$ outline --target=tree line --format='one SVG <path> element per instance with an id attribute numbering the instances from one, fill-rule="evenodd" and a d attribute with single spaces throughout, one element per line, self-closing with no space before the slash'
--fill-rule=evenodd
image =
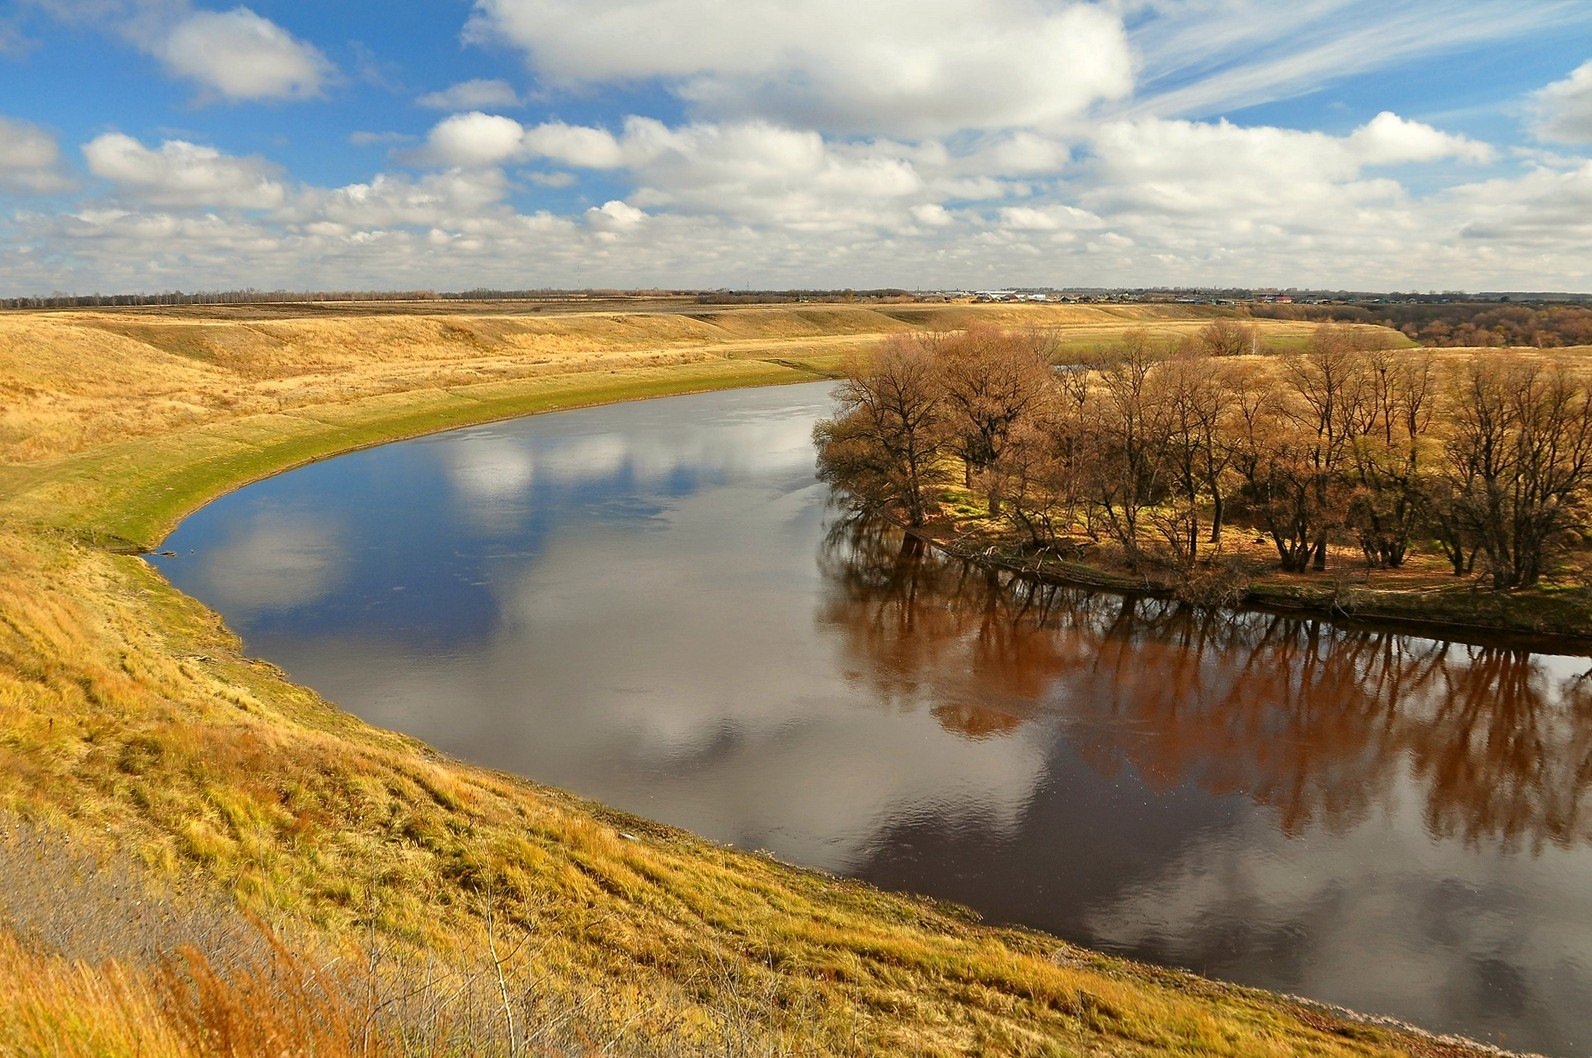
<path id="1" fill-rule="evenodd" d="M 1458 577 L 1484 570 L 1498 590 L 1536 585 L 1559 546 L 1577 540 L 1592 492 L 1592 400 L 1582 379 L 1565 366 L 1526 355 L 1494 354 L 1445 364 L 1424 351 L 1393 348 L 1387 332 L 1325 324 L 1301 352 L 1275 356 L 1232 356 L 1255 348 L 1254 335 L 1228 321 L 1216 321 L 1194 340 L 1162 349 L 1144 332 L 1130 332 L 1087 364 L 1056 365 L 1054 342 L 1042 334 L 989 329 L 895 336 L 849 370 L 837 390 L 839 413 L 816 427 L 820 474 L 862 508 L 886 511 L 912 527 L 927 524 L 957 485 L 1035 551 L 1067 552 L 1083 541 L 1110 541 L 1130 567 L 1162 566 L 1188 572 L 1222 551 L 1224 534 L 1236 526 L 1271 541 L 1281 570 L 1297 573 L 1326 570 L 1336 545 L 1352 545 L 1370 567 L 1400 568 L 1415 547 L 1442 553 Z"/>
<path id="2" fill-rule="evenodd" d="M 1256 305 L 1250 310 L 1255 317 L 1377 324 L 1393 327 L 1425 347 L 1527 347 L 1550 348 L 1592 344 L 1592 306 L 1581 304 L 1530 304 L 1487 302 L 1452 302 L 1333 305 Z"/>

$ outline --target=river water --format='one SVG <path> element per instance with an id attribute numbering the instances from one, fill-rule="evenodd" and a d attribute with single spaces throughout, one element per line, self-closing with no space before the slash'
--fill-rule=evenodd
<path id="1" fill-rule="evenodd" d="M 521 774 L 745 848 L 969 905 L 994 920 L 1027 924 L 1091 946 L 1560 1056 L 1592 1052 L 1592 661 L 1359 631 L 1268 615 L 1208 616 L 1154 600 L 1028 587 L 905 547 L 898 534 L 841 518 L 813 472 L 812 423 L 830 409 L 827 383 L 684 397 L 538 416 L 357 452 L 264 481 L 222 498 L 184 521 L 155 561 L 174 584 L 218 610 L 249 648 L 371 723 L 408 732 L 463 758 Z"/>

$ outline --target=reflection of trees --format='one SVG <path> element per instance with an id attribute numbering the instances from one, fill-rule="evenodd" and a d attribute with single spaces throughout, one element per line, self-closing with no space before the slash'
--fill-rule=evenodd
<path id="1" fill-rule="evenodd" d="M 1077 643 L 1050 631 L 1044 619 L 1057 609 L 1044 592 L 1005 591 L 997 573 L 926 550 L 920 542 L 871 519 L 842 519 L 831 525 L 819 559 L 829 589 L 819 622 L 842 628 L 848 668 L 871 682 L 880 700 L 905 709 L 927 704 L 946 727 L 974 737 L 1006 731 L 1029 717 L 1059 673 L 1080 660 L 1069 655 Z"/>
<path id="2" fill-rule="evenodd" d="M 850 664 L 886 701 L 903 708 L 926 707 L 949 729 L 979 738 L 1009 731 L 1045 708 L 1077 721 L 1074 749 L 1104 775 L 1129 767 L 1147 782 L 1167 787 L 1191 781 L 1217 794 L 1239 793 L 1276 809 L 1286 833 L 1317 825 L 1344 831 L 1392 804 L 1394 788 L 1406 773 L 1422 792 L 1426 824 L 1433 834 L 1532 846 L 1592 841 L 1586 801 L 1592 781 L 1592 674 L 1560 684 L 1530 652 L 1461 646 L 1268 614 L 1217 614 L 1162 600 L 1126 598 L 1019 580 L 935 553 L 878 522 L 850 519 L 832 524 L 819 560 L 829 588 L 819 621 L 838 630 Z"/>
<path id="3" fill-rule="evenodd" d="M 1499 834 L 1513 842 L 1568 844 L 1577 841 L 1592 841 L 1592 821 L 1587 818 L 1586 792 L 1592 781 L 1592 673 L 1555 684 L 1527 651 L 1471 649 L 1457 652 L 1464 662 L 1443 669 L 1443 687 L 1402 711 L 1406 743 L 1413 770 L 1431 789 L 1426 806 L 1427 826 L 1435 833 L 1473 839 Z"/>

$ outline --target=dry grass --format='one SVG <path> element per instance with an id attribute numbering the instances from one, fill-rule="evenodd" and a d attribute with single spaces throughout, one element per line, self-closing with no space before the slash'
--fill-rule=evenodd
<path id="1" fill-rule="evenodd" d="M 717 308 L 648 313 L 605 312 L 517 316 L 473 314 L 354 317 L 326 315 L 205 318 L 109 312 L 58 312 L 0 315 L 0 462 L 34 462 L 74 452 L 113 439 L 144 436 L 240 416 L 342 404 L 354 399 L 421 389 L 455 389 L 568 374 L 745 358 L 830 365 L 887 334 L 911 328 L 952 328 L 978 321 L 1003 326 L 1044 327 L 1071 344 L 1105 341 L 1126 326 L 1142 326 L 1169 338 L 1195 332 L 1206 320 L 1156 307 L 908 305 Z M 1265 333 L 1280 340 L 1309 332 L 1310 324 L 1266 321 Z"/>
<path id="2" fill-rule="evenodd" d="M 172 589 L 142 560 L 97 545 L 109 537 L 146 545 L 186 509 L 241 481 L 342 448 L 491 417 L 613 398 L 813 377 L 779 362 L 789 351 L 949 318 L 928 312 L 907 322 L 881 309 L 837 307 L 623 317 L 238 320 L 74 313 L 1 318 L 9 490 L 0 508 L 0 807 L 74 841 L 88 854 L 135 860 L 160 889 L 197 886 L 272 924 L 300 948 L 360 952 L 388 998 L 419 979 L 475 982 L 448 1016 L 508 1054 L 538 1044 L 642 1053 L 1359 1055 L 1413 1053 L 1416 1038 L 1306 1010 L 1275 997 L 1099 956 L 1039 934 L 981 926 L 959 911 L 732 851 L 523 780 L 450 761 L 413 739 L 371 728 L 246 656 L 215 615 Z M 25 1054 L 189 1054 L 190 1023 L 156 1012 L 160 979 L 7 944 L 0 954 L 0 1040 Z M 226 974 L 212 982 L 190 964 L 197 1002 L 258 1008 L 266 981 Z M 1112 320 L 1058 315 L 1020 321 L 1104 328 Z M 398 1026 L 426 1017 L 424 1004 L 390 1003 Z M 729 332 L 711 347 L 734 356 L 700 353 L 706 327 Z M 191 943 L 179 921 L 163 951 Z M 558 1027 L 538 1041 L 529 1025 Z"/>

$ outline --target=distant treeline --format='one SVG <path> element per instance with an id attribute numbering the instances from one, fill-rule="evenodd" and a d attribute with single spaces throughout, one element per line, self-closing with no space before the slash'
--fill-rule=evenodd
<path id="1" fill-rule="evenodd" d="M 1433 347 L 1479 346 L 1486 347 L 1520 346 L 1546 348 L 1592 344 L 1592 306 L 1562 304 L 1502 304 L 1495 302 L 1477 302 L 1322 305 L 1300 304 L 1257 305 L 1250 311 L 1257 318 L 1378 324 L 1393 327 L 1420 344 Z"/>

